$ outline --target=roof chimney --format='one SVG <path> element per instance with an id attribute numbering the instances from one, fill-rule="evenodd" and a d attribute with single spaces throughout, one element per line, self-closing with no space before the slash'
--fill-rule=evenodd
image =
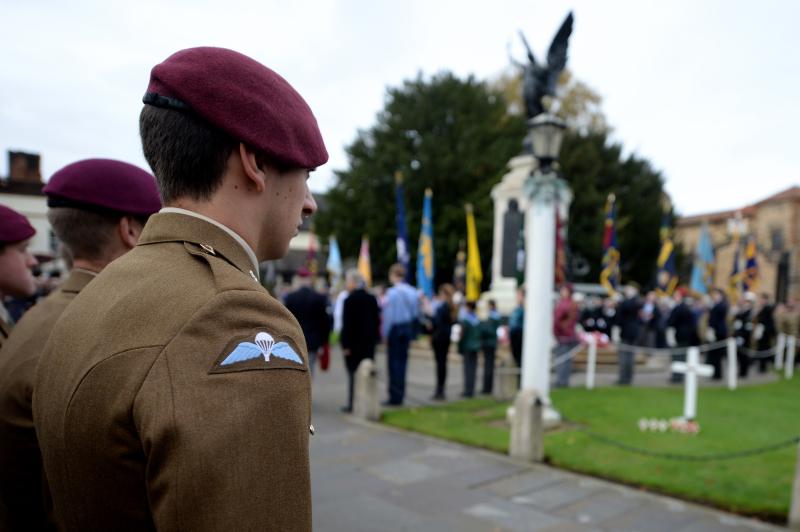
<path id="1" fill-rule="evenodd" d="M 22 152 L 8 151 L 8 156 L 9 180 L 14 182 L 35 183 L 39 184 L 42 183 L 40 168 L 40 155 Z"/>

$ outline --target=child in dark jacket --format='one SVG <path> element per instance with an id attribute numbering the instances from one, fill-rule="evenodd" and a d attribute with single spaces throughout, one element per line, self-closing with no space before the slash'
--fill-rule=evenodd
<path id="1" fill-rule="evenodd" d="M 464 376 L 464 390 L 462 394 L 463 397 L 474 397 L 477 363 L 477 353 L 481 348 L 481 336 L 482 330 L 481 323 L 475 313 L 476 303 L 471 301 L 466 303 L 463 311 L 460 317 L 461 335 L 459 343 L 459 353 L 463 356 Z"/>
<path id="2" fill-rule="evenodd" d="M 481 393 L 487 395 L 491 395 L 493 387 L 495 356 L 497 345 L 497 331 L 501 324 L 501 317 L 498 311 L 494 300 L 488 300 L 489 311 L 487 319 L 481 323 L 481 342 L 484 361 L 483 384 Z"/>

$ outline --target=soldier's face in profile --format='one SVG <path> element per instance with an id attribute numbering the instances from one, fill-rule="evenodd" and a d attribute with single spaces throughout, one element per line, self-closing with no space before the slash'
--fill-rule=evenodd
<path id="1" fill-rule="evenodd" d="M 28 249 L 30 238 L 23 241 L 6 245 L 4 251 L 0 252 L 0 294 L 16 297 L 28 297 L 33 295 L 36 290 L 35 279 L 31 270 L 38 262 Z"/>
<path id="2" fill-rule="evenodd" d="M 269 172 L 267 177 L 266 198 L 267 208 L 262 241 L 259 246 L 265 256 L 258 259 L 263 260 L 270 260 L 282 257 L 287 253 L 290 241 L 298 232 L 304 217 L 313 215 L 317 208 L 313 196 L 308 187 L 309 170 L 305 169 L 295 169 L 280 174 L 276 172 Z"/>

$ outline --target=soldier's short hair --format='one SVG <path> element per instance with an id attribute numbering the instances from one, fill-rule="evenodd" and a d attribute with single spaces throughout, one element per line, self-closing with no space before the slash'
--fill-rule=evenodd
<path id="1" fill-rule="evenodd" d="M 119 220 L 123 215 L 113 215 L 109 213 L 96 212 L 70 207 L 55 207 L 48 210 L 48 219 L 57 238 L 61 241 L 69 256 L 72 260 L 79 259 L 95 261 L 107 258 L 108 248 L 116 230 Z"/>
<path id="2" fill-rule="evenodd" d="M 144 155 L 156 178 L 162 201 L 165 205 L 181 197 L 188 197 L 197 201 L 208 200 L 222 183 L 222 178 L 226 170 L 228 159 L 239 143 L 228 134 L 209 124 L 198 116 L 185 112 L 145 105 L 140 114 L 140 133 Z"/>

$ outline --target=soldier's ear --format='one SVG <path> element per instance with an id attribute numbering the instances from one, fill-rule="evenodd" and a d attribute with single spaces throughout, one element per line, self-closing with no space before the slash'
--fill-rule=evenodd
<path id="1" fill-rule="evenodd" d="M 260 193 L 264 191 L 266 187 L 266 181 L 267 177 L 266 173 L 269 169 L 264 165 L 260 165 L 258 159 L 257 153 L 243 143 L 239 143 L 239 153 L 238 151 L 242 167 L 242 172 L 248 189 L 252 189 Z"/>
<path id="2" fill-rule="evenodd" d="M 118 221 L 117 228 L 120 239 L 126 249 L 133 249 L 137 244 L 143 228 L 142 224 L 133 217 L 129 216 L 124 216 Z"/>

